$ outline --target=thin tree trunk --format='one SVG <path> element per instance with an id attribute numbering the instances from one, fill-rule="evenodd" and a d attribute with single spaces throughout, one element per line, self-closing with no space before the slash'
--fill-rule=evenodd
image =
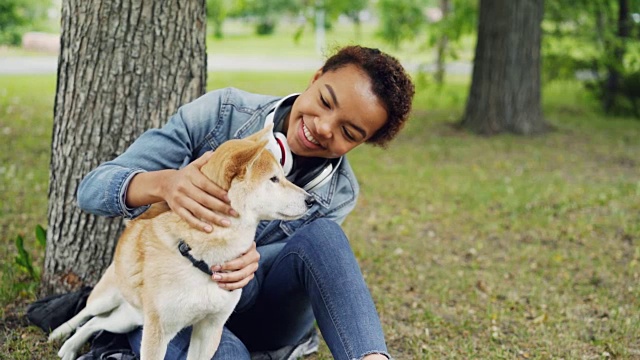
<path id="1" fill-rule="evenodd" d="M 437 48 L 436 71 L 434 76 L 437 83 L 439 84 L 443 84 L 446 70 L 445 67 L 445 55 L 448 44 L 448 37 L 446 34 L 442 34 L 438 41 Z M 449 15 L 450 11 L 450 0 L 440 0 L 440 6 L 442 13 L 442 20 L 446 19 Z"/>
<path id="2" fill-rule="evenodd" d="M 543 0 L 481 0 L 480 5 L 479 28 L 471 87 L 464 116 L 461 123 L 463 127 L 480 134 L 490 135 L 505 132 L 527 135 L 541 133 L 547 129 L 541 109 L 540 72 L 541 23 L 543 14 Z"/>
<path id="3" fill-rule="evenodd" d="M 64 0 L 62 6 L 62 32 L 55 103 L 50 175 L 47 243 L 41 294 L 59 293 L 94 284 L 111 261 L 115 244 L 122 227 L 121 219 L 98 217 L 82 212 L 76 205 L 76 191 L 81 178 L 102 162 L 112 159 L 122 152 L 144 130 L 162 125 L 179 106 L 201 95 L 206 89 L 206 17 L 204 0 L 192 1 L 169 1 L 117 0 L 103 1 Z"/>
<path id="4" fill-rule="evenodd" d="M 626 50 L 624 41 L 630 34 L 630 26 L 629 5 L 628 0 L 618 0 L 618 12 L 617 27 L 618 25 L 617 36 L 612 43 L 613 52 L 612 56 L 607 63 L 608 75 L 605 84 L 604 99 L 604 104 L 605 112 L 609 113 L 613 111 L 616 99 L 620 93 L 621 89 L 621 71 L 624 67 L 623 61 Z"/>

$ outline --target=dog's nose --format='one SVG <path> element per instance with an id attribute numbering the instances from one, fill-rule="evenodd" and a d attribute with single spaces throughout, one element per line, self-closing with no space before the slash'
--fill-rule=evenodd
<path id="1" fill-rule="evenodd" d="M 312 207 L 315 202 L 315 198 L 314 197 L 310 195 L 306 195 L 305 200 L 305 202 L 308 208 Z"/>

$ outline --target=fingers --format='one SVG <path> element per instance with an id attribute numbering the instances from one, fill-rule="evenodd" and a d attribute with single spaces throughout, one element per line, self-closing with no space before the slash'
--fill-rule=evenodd
<path id="1" fill-rule="evenodd" d="M 199 171 L 193 174 L 192 182 L 199 191 L 194 191 L 190 196 L 205 208 L 219 213 L 233 216 L 237 216 L 237 213 L 232 208 L 226 191 L 210 180 Z"/>
<path id="2" fill-rule="evenodd" d="M 197 159 L 190 164 L 197 166 L 196 167 L 199 169 L 206 163 L 213 154 L 215 152 L 211 151 L 207 151 L 201 156 Z"/>
<path id="3" fill-rule="evenodd" d="M 174 210 L 178 215 L 182 218 L 192 227 L 196 229 L 199 229 L 205 232 L 210 232 L 214 230 L 210 224 L 200 220 L 192 215 L 189 211 L 184 208 L 179 208 Z"/>
<path id="4" fill-rule="evenodd" d="M 218 286 L 226 290 L 232 291 L 235 290 L 240 289 L 247 285 L 254 277 L 253 273 L 250 274 L 250 275 L 244 278 L 237 282 L 223 282 L 220 280 L 215 280 L 218 281 Z"/>
<path id="5" fill-rule="evenodd" d="M 219 287 L 229 290 L 233 290 L 241 288 L 247 285 L 250 280 L 254 278 L 254 273 L 257 271 L 260 257 L 260 254 L 257 252 L 255 243 L 253 241 L 251 246 L 246 253 L 235 259 L 227 262 L 221 266 L 216 266 L 212 267 L 213 274 L 212 279 L 218 282 Z"/>
<path id="6" fill-rule="evenodd" d="M 172 209 L 177 213 L 193 227 L 208 232 L 213 230 L 212 224 L 225 227 L 231 225 L 228 216 L 238 217 L 238 213 L 231 207 L 227 192 L 205 176 L 200 169 L 214 152 L 208 152 L 187 166 L 177 171 L 171 178 L 166 180 L 165 185 L 164 198 Z"/>

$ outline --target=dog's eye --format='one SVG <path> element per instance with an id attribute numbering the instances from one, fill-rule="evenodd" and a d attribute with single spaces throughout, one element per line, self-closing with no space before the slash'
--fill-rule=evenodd
<path id="1" fill-rule="evenodd" d="M 270 177 L 270 181 L 274 183 L 278 183 L 279 181 L 279 179 L 275 176 L 274 175 L 271 179 Z"/>

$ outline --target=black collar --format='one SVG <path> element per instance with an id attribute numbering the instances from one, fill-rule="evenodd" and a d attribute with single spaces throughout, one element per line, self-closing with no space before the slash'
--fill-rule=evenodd
<path id="1" fill-rule="evenodd" d="M 182 256 L 186 257 L 193 265 L 195 267 L 210 276 L 214 275 L 210 267 L 205 261 L 201 260 L 197 260 L 188 252 L 192 250 L 191 249 L 188 244 L 179 238 L 178 249 Z"/>

